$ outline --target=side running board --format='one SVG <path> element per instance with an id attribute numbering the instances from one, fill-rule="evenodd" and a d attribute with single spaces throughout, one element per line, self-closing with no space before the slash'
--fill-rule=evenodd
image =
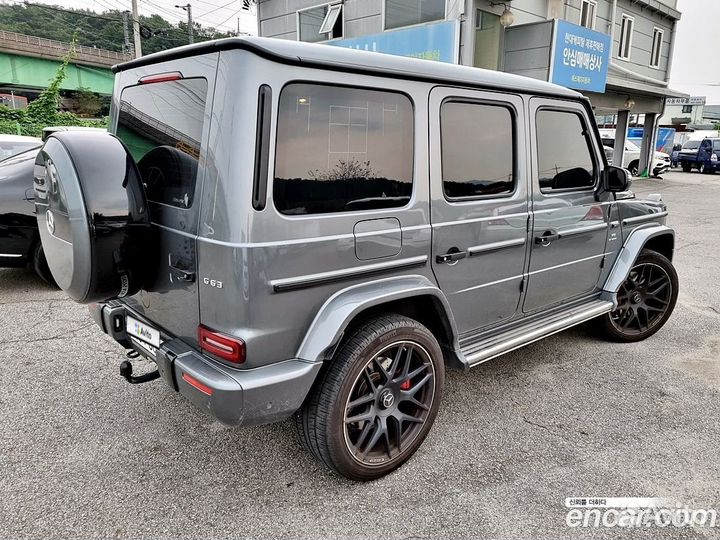
<path id="1" fill-rule="evenodd" d="M 586 321 L 609 312 L 613 310 L 613 302 L 599 299 L 557 312 L 550 316 L 526 322 L 503 331 L 477 339 L 467 338 L 461 341 L 461 352 L 468 366 L 473 367 L 479 364 Z"/>

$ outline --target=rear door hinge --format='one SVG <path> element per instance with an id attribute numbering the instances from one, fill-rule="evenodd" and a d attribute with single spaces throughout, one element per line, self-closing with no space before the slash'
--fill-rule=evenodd
<path id="1" fill-rule="evenodd" d="M 600 263 L 600 268 L 604 268 L 606 259 L 606 256 L 603 256 Z"/>
<path id="2" fill-rule="evenodd" d="M 527 278 L 523 277 L 520 283 L 519 289 L 522 294 L 525 290 L 525 287 L 526 279 Z"/>

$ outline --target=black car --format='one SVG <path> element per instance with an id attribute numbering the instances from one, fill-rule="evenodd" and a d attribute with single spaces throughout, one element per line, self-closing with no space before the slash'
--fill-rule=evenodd
<path id="1" fill-rule="evenodd" d="M 41 278 L 50 283 L 54 283 L 46 262 L 39 234 L 34 209 L 33 176 L 34 165 L 40 147 L 36 147 L 0 161 L 0 267 L 31 267 Z"/>

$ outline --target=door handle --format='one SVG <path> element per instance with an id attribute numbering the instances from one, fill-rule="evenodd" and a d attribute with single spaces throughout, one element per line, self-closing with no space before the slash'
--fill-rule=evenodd
<path id="1" fill-rule="evenodd" d="M 436 261 L 438 264 L 447 263 L 454 263 L 458 261 L 467 257 L 468 253 L 464 251 L 460 251 L 457 247 L 452 247 L 447 253 L 440 255 L 436 255 Z"/>
<path id="2" fill-rule="evenodd" d="M 182 281 L 190 282 L 191 283 L 195 281 L 195 273 L 178 267 L 171 264 L 169 264 L 169 268 L 172 274 Z"/>
<path id="3" fill-rule="evenodd" d="M 560 238 L 559 234 L 554 230 L 550 229 L 543 232 L 542 235 L 535 237 L 535 244 L 544 246 L 548 246 L 552 242 Z"/>

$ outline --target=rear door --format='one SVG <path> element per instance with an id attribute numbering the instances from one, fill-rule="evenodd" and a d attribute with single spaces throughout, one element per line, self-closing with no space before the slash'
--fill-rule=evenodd
<path id="1" fill-rule="evenodd" d="M 138 166 L 146 191 L 155 236 L 153 252 L 147 254 L 147 264 L 152 270 L 145 288 L 127 302 L 152 322 L 169 332 L 190 341 L 196 340 L 199 320 L 196 243 L 201 192 L 208 135 L 217 55 L 213 54 L 145 67 L 121 73 L 114 101 L 115 115 L 114 132 L 125 144 Z"/>
<path id="2" fill-rule="evenodd" d="M 612 195 L 606 192 L 597 200 L 595 195 L 600 175 L 599 149 L 584 108 L 582 104 L 534 97 L 530 102 L 533 160 L 533 212 L 532 243 L 527 290 L 523 310 L 529 312 L 596 292 L 605 255 Z"/>
<path id="3" fill-rule="evenodd" d="M 527 174 L 524 157 L 525 141 L 525 124 L 522 99 L 518 96 L 488 92 L 435 87 L 431 94 L 430 105 L 431 204 L 433 269 L 441 288 L 447 296 L 460 332 L 465 333 L 506 320 L 516 313 L 521 293 L 526 253 L 528 215 Z"/>

